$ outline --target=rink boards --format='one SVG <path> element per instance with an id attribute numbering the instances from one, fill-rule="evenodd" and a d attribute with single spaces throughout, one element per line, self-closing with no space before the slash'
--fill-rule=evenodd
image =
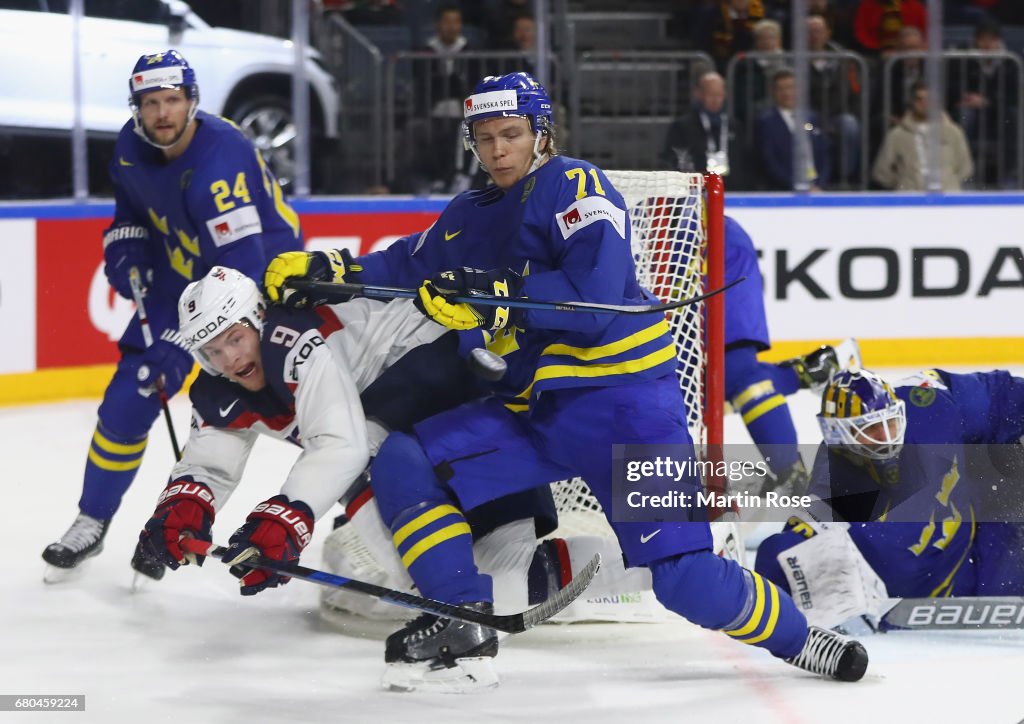
<path id="1" fill-rule="evenodd" d="M 1024 362 L 1024 194 L 938 196 L 863 195 L 727 197 L 727 212 L 747 227 L 758 249 L 765 282 L 765 300 L 776 359 L 799 353 L 818 343 L 853 335 L 861 340 L 866 365 L 964 365 L 988 367 Z M 115 342 L 133 312 L 133 306 L 110 291 L 102 271 L 101 234 L 113 213 L 112 203 L 0 205 L 0 242 L 4 250 L 0 276 L 0 404 L 100 394 L 117 354 Z M 444 207 L 446 199 L 385 198 L 313 199 L 296 202 L 309 248 L 348 248 L 355 254 L 382 248 L 400 236 L 427 228 Z"/>

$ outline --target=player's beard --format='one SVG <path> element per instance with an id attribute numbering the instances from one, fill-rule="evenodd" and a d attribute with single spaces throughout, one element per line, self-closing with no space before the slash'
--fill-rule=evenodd
<path id="1" fill-rule="evenodd" d="M 153 145 L 166 150 L 174 147 L 181 141 L 192 119 L 190 115 L 186 115 L 185 119 L 177 126 L 173 130 L 173 134 L 168 132 L 170 129 L 155 129 L 156 132 L 145 126 L 143 128 L 145 135 Z"/>

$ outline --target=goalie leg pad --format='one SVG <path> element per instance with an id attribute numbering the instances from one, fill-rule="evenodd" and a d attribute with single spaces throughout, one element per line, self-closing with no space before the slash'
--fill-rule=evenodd
<path id="1" fill-rule="evenodd" d="M 655 594 L 663 605 L 702 627 L 723 631 L 735 640 L 767 649 L 775 656 L 786 658 L 798 655 L 807 637 L 807 621 L 788 595 L 760 576 L 744 569 L 734 561 L 718 557 L 712 551 L 700 551 L 658 561 L 651 566 Z"/>

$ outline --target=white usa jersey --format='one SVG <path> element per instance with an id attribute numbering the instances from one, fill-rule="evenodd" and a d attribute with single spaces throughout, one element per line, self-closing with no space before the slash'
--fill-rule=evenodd
<path id="1" fill-rule="evenodd" d="M 368 385 L 409 350 L 439 338 L 446 330 L 420 314 L 409 300 L 382 302 L 357 298 L 349 302 L 302 311 L 270 306 L 264 321 L 260 345 L 267 386 L 253 393 L 225 378 L 201 372 L 189 392 L 193 406 L 192 429 L 182 457 L 172 470 L 172 479 L 187 478 L 210 485 L 219 510 L 239 482 L 254 441 L 260 434 L 291 441 L 303 447 L 280 492 L 308 504 L 319 519 L 368 465 L 370 453 L 367 425 L 359 395 Z"/>

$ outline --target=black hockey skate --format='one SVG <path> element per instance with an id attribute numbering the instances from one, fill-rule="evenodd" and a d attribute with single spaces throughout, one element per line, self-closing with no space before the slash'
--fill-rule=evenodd
<path id="1" fill-rule="evenodd" d="M 807 355 L 783 361 L 779 365 L 792 367 L 797 374 L 802 389 L 810 388 L 814 391 L 819 392 L 835 372 L 841 369 L 854 368 L 859 368 L 862 362 L 858 344 L 855 339 L 849 338 L 844 340 L 834 347 L 830 346 L 823 346 Z"/>
<path id="2" fill-rule="evenodd" d="M 86 559 L 101 553 L 103 546 L 103 540 L 109 525 L 110 520 L 101 520 L 79 513 L 72 525 L 59 541 L 51 544 L 43 551 L 42 557 L 49 565 L 59 569 L 73 569 Z M 50 578 L 49 572 L 46 577 L 49 582 Z"/>
<path id="3" fill-rule="evenodd" d="M 138 573 L 157 581 L 161 580 L 164 575 L 166 568 L 162 562 L 148 554 L 139 542 L 137 544 L 131 560 L 131 567 Z"/>
<path id="4" fill-rule="evenodd" d="M 428 614 L 423 614 L 387 638 L 385 655 L 386 669 L 382 682 L 384 688 L 405 691 L 421 688 L 428 688 L 459 693 L 496 686 L 499 681 L 493 667 L 493 660 L 498 650 L 498 639 L 495 631 L 476 624 L 457 621 Z M 484 602 L 463 605 L 489 613 L 493 612 L 493 604 Z"/>
<path id="5" fill-rule="evenodd" d="M 799 655 L 784 661 L 807 671 L 841 681 L 854 682 L 860 680 L 865 674 L 868 663 L 868 655 L 863 646 L 858 642 L 831 631 L 811 626 L 806 641 Z"/>

